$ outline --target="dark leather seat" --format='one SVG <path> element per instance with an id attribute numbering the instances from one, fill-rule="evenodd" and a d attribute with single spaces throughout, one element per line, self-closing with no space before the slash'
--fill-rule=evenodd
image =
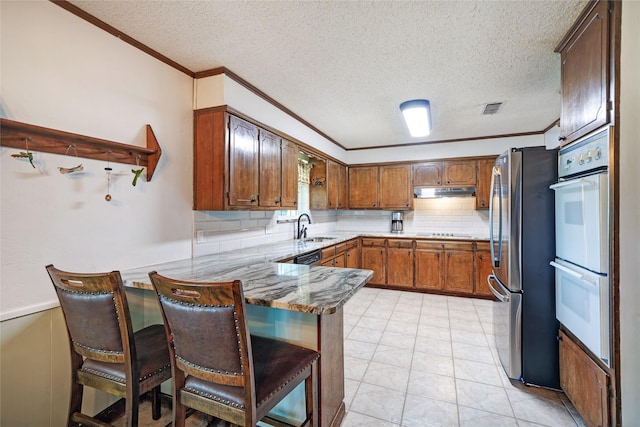
<path id="1" fill-rule="evenodd" d="M 51 265 L 46 267 L 55 289 L 62 309 L 68 334 L 71 353 L 71 398 L 67 425 L 106 425 L 100 421 L 82 413 L 82 398 L 85 385 L 117 396 L 125 398 L 125 426 L 138 426 L 138 407 L 140 395 L 152 391 L 152 419 L 160 419 L 160 385 L 171 377 L 170 353 L 163 325 L 152 325 L 134 333 L 132 327 L 128 304 L 119 272 L 91 274 L 72 273 L 59 270 Z"/>
<path id="2" fill-rule="evenodd" d="M 184 427 L 186 407 L 191 408 L 240 426 L 255 426 L 258 421 L 272 423 L 267 414 L 279 402 L 301 383 L 305 383 L 306 418 L 301 425 L 315 427 L 317 418 L 317 361 L 320 356 L 317 352 L 281 341 L 250 335 L 247 326 L 244 297 L 241 282 L 197 283 L 173 280 L 152 272 L 150 277 L 156 291 L 162 310 L 172 355 L 174 427 Z M 277 425 L 284 425 L 279 419 Z"/>

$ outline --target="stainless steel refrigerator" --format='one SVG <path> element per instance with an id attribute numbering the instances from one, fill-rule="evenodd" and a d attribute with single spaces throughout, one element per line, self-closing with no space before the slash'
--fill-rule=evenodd
<path id="1" fill-rule="evenodd" d="M 549 264 L 555 257 L 554 192 L 548 187 L 557 181 L 557 150 L 546 150 L 544 146 L 509 149 L 497 159 L 492 176 L 492 194 L 489 213 L 493 274 L 488 277 L 489 287 L 500 302 L 494 309 L 494 322 L 497 351 L 501 362 L 509 378 L 548 388 L 559 389 L 558 348 L 557 338 L 558 324 L 555 314 L 555 281 L 554 270 Z"/>

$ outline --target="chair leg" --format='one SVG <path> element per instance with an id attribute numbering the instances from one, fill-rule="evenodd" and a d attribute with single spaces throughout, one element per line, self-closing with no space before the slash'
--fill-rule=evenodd
<path id="1" fill-rule="evenodd" d="M 72 382 L 70 397 L 70 401 L 68 417 L 68 426 L 72 427 L 80 425 L 72 420 L 75 413 L 81 414 L 81 410 L 83 394 L 84 386 L 76 382 L 75 375 L 73 375 Z"/>
<path id="2" fill-rule="evenodd" d="M 138 418 L 139 400 L 138 389 L 136 388 L 133 393 L 130 392 L 131 388 L 128 388 L 127 393 L 125 400 L 125 415 L 126 427 L 138 427 Z"/>
<path id="3" fill-rule="evenodd" d="M 173 427 L 184 427 L 186 420 L 186 410 L 185 406 L 178 401 L 180 400 L 179 395 L 180 392 L 174 388 L 174 393 L 172 401 L 173 405 Z"/>
<path id="4" fill-rule="evenodd" d="M 310 427 L 316 427 L 318 424 L 318 411 L 319 413 L 318 404 L 317 377 L 317 363 L 313 362 L 310 376 L 305 379 L 305 393 L 306 419 L 310 421 Z"/>
<path id="5" fill-rule="evenodd" d="M 161 415 L 161 399 L 160 386 L 157 386 L 151 390 L 152 412 L 152 420 L 158 420 Z"/>

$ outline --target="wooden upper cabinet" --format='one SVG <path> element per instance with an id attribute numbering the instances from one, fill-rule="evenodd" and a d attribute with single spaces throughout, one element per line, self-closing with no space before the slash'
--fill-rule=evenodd
<path id="1" fill-rule="evenodd" d="M 328 209 L 347 209 L 347 170 L 345 166 L 328 159 L 327 164 L 328 171 L 327 188 L 328 198 L 327 205 Z"/>
<path id="2" fill-rule="evenodd" d="M 475 160 L 460 160 L 458 161 L 450 161 L 444 162 L 444 176 L 443 185 L 448 186 L 476 186 L 476 164 Z"/>
<path id="3" fill-rule="evenodd" d="M 226 189 L 225 185 L 226 169 L 226 155 L 227 117 L 224 112 L 199 111 L 194 114 L 194 159 L 193 206 L 194 210 L 223 210 L 226 205 Z"/>
<path id="4" fill-rule="evenodd" d="M 413 187 L 419 187 L 457 186 L 472 186 L 476 185 L 476 160 L 449 160 L 451 161 L 432 162 L 413 164 Z"/>
<path id="5" fill-rule="evenodd" d="M 281 191 L 280 206 L 284 208 L 297 209 L 298 189 L 298 155 L 299 149 L 297 145 L 292 142 L 282 138 L 281 149 Z"/>
<path id="6" fill-rule="evenodd" d="M 350 167 L 348 172 L 349 180 L 349 207 L 352 209 L 375 209 L 379 208 L 378 193 L 378 166 L 367 166 L 365 167 Z"/>
<path id="7" fill-rule="evenodd" d="M 428 186 L 438 186 L 442 185 L 443 179 L 443 162 L 429 162 L 427 163 L 415 164 L 412 166 L 413 170 L 413 186 L 417 187 Z"/>
<path id="8" fill-rule="evenodd" d="M 270 132 L 259 130 L 259 165 L 260 169 L 259 182 L 259 206 L 266 207 L 280 207 L 282 162 L 281 153 L 281 138 Z"/>
<path id="9" fill-rule="evenodd" d="M 411 165 L 405 164 L 403 165 L 380 166 L 379 169 L 379 201 L 381 209 L 392 209 L 407 210 L 413 208 L 413 189 L 411 185 Z"/>
<path id="10" fill-rule="evenodd" d="M 567 144 L 610 122 L 610 103 L 609 68 L 610 55 L 609 32 L 610 27 L 608 10 L 609 4 L 619 8 L 618 3 L 602 0 L 590 5 L 576 22 L 556 50 L 561 56 L 561 111 L 560 124 L 562 145 Z"/>
<path id="11" fill-rule="evenodd" d="M 477 172 L 476 195 L 476 201 L 475 208 L 478 210 L 484 210 L 489 209 L 489 205 L 491 196 L 491 184 L 492 172 L 495 161 L 494 159 L 477 160 Z"/>
<path id="12" fill-rule="evenodd" d="M 256 206 L 258 199 L 259 173 L 258 165 L 259 159 L 258 155 L 259 150 L 258 127 L 246 121 L 234 116 L 229 116 L 229 206 Z"/>
<path id="13" fill-rule="evenodd" d="M 243 119 L 230 114 L 220 109 L 208 109 L 194 112 L 194 201 L 193 205 L 195 210 L 216 210 L 257 209 L 268 210 L 286 208 L 295 208 L 297 204 L 297 162 L 298 150 L 296 145 Z"/>

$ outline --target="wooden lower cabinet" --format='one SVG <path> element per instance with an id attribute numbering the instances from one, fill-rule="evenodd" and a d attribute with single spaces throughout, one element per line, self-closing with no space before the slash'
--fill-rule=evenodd
<path id="1" fill-rule="evenodd" d="M 487 281 L 487 277 L 492 274 L 492 265 L 491 254 L 489 248 L 489 243 L 477 243 L 474 261 L 475 275 L 474 295 L 493 297 L 493 294 L 489 288 Z"/>
<path id="2" fill-rule="evenodd" d="M 360 268 L 360 251 L 359 242 L 356 240 L 347 243 L 346 260 L 346 268 Z"/>
<path id="3" fill-rule="evenodd" d="M 609 403 L 608 398 L 609 376 L 603 369 L 566 334 L 560 329 L 559 336 L 559 357 L 560 385 L 575 408 L 588 426 L 593 427 L 600 426 L 604 427 L 609 426 Z"/>
<path id="4" fill-rule="evenodd" d="M 474 281 L 474 270 L 473 266 L 474 260 L 474 256 L 471 243 L 469 245 L 470 250 L 460 250 L 456 248 L 448 248 L 445 244 L 444 275 L 444 289 L 450 291 L 460 292 L 469 294 L 473 293 Z"/>
<path id="5" fill-rule="evenodd" d="M 440 243 L 416 241 L 415 260 L 415 287 L 418 289 L 443 290 L 443 244 Z"/>
<path id="6" fill-rule="evenodd" d="M 413 241 L 409 240 L 390 240 L 388 241 L 387 256 L 387 285 L 408 288 L 413 288 L 414 284 L 414 256 Z"/>
<path id="7" fill-rule="evenodd" d="M 387 256 L 386 247 L 386 243 L 385 239 L 362 239 L 361 258 L 361 268 L 372 270 L 374 274 L 369 283 L 372 285 L 386 285 L 386 279 Z"/>

